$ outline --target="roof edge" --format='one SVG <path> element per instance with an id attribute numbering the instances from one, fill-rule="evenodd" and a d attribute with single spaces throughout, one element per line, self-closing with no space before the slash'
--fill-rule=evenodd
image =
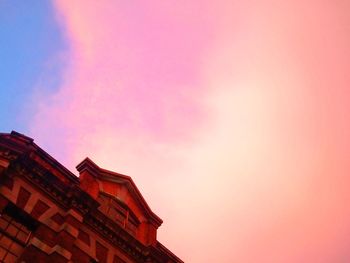
<path id="1" fill-rule="evenodd" d="M 89 171 L 94 177 L 99 177 L 100 169 L 101 168 L 88 157 L 87 157 L 77 165 L 76 168 L 77 169 L 79 173 L 81 173 L 85 171 Z"/>

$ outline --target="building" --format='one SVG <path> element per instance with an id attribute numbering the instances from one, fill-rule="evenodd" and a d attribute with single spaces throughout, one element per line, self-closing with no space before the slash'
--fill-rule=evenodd
<path id="1" fill-rule="evenodd" d="M 34 143 L 33 139 L 16 132 L 0 134 L 0 262 L 106 262 L 110 263 L 131 262 L 183 262 L 157 240 L 157 229 L 163 222 L 149 207 L 131 178 L 127 176 L 103 169 L 87 158 L 77 166 L 80 176 L 76 176 Z"/>

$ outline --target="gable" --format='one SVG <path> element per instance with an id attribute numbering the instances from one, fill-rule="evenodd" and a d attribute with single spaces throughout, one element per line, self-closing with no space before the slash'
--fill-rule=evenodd
<path id="1" fill-rule="evenodd" d="M 87 186 L 84 188 L 93 188 L 93 193 L 89 193 L 96 199 L 99 192 L 104 192 L 116 197 L 120 200 L 126 204 L 137 214 L 139 209 L 145 217 L 145 219 L 153 223 L 158 227 L 162 224 L 162 220 L 155 214 L 152 211 L 146 202 L 135 184 L 132 179 L 128 176 L 103 169 L 98 166 L 92 161 L 88 157 L 77 166 L 77 168 L 80 174 L 80 184 L 83 185 L 87 182 L 89 182 L 89 187 Z M 85 189 L 89 192 L 92 192 L 91 189 Z"/>
<path id="2" fill-rule="evenodd" d="M 148 244 L 156 242 L 156 232 L 158 227 L 162 224 L 162 220 L 154 213 L 152 211 L 142 196 L 132 179 L 128 176 L 106 170 L 99 167 L 88 158 L 87 158 L 77 166 L 77 168 L 80 174 L 80 188 L 86 192 L 100 204 L 99 210 L 110 219 L 124 228 L 128 232 L 133 235 L 143 243 Z"/>

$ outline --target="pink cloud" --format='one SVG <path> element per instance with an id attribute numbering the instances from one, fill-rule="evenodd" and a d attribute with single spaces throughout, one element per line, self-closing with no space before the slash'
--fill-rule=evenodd
<path id="1" fill-rule="evenodd" d="M 350 23 L 346 3 L 321 1 L 298 2 L 252 1 L 244 2 L 220 1 L 216 3 L 191 1 L 152 1 L 148 3 L 88 1 L 80 2 L 57 1 L 55 7 L 71 48 L 63 86 L 51 98 L 40 98 L 32 132 L 39 143 L 71 167 L 88 155 L 101 166 L 131 175 L 156 213 L 165 220 L 159 231 L 159 239 L 187 262 L 347 262 L 350 258 L 348 251 L 350 224 L 350 213 L 348 185 L 350 137 L 348 117 L 350 112 L 348 86 L 350 61 L 348 28 Z"/>

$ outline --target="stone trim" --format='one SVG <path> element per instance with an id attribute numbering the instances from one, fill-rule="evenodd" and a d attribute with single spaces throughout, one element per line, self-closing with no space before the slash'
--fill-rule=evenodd
<path id="1" fill-rule="evenodd" d="M 33 237 L 30 241 L 29 245 L 32 245 L 36 247 L 47 254 L 50 255 L 54 253 L 57 253 L 62 256 L 68 260 L 70 260 L 72 253 L 62 247 L 58 245 L 56 245 L 53 247 L 51 247 L 46 244 L 37 238 L 35 237 Z"/>
<path id="2" fill-rule="evenodd" d="M 64 223 L 60 228 L 58 231 L 59 232 L 64 231 L 71 235 L 72 237 L 77 238 L 79 233 L 79 230 L 74 227 L 71 225 L 67 223 Z"/>
<path id="3" fill-rule="evenodd" d="M 72 209 L 70 209 L 67 211 L 67 215 L 68 214 L 72 216 L 80 222 L 83 222 L 83 216 L 79 214 L 79 213 Z"/>
<path id="4" fill-rule="evenodd" d="M 24 208 L 22 209 L 24 210 L 28 213 L 30 214 L 32 212 L 35 205 L 39 199 L 40 195 L 38 192 L 29 191 L 29 189 L 26 187 L 22 187 L 28 190 L 31 194 Z"/>
<path id="5" fill-rule="evenodd" d="M 14 179 L 14 185 L 12 190 L 11 190 L 6 187 L 2 185 L 0 185 L 0 194 L 1 194 L 5 197 L 10 201 L 15 204 L 17 200 L 21 184 L 17 181 L 20 181 L 16 178 L 12 178 Z"/>

